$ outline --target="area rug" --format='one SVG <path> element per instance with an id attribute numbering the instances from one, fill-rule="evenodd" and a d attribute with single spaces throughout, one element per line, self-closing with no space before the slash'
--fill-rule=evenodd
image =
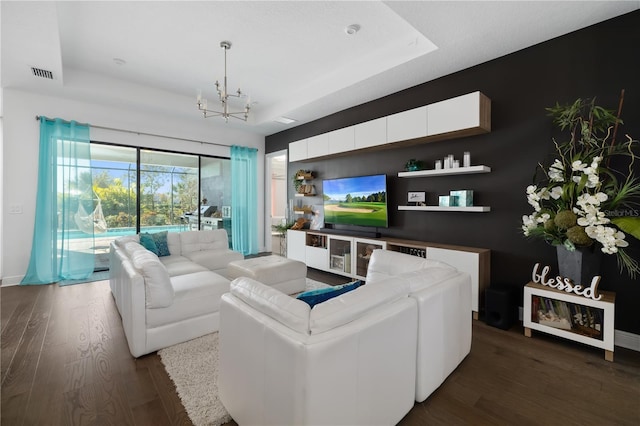
<path id="1" fill-rule="evenodd" d="M 217 380 L 218 376 L 218 332 L 163 349 L 158 352 L 168 374 L 176 386 L 176 390 L 190 419 L 195 426 L 217 426 L 229 422 L 231 418 L 222 404 L 218 396 Z M 328 285 L 307 278 L 306 290 L 328 287 Z"/>

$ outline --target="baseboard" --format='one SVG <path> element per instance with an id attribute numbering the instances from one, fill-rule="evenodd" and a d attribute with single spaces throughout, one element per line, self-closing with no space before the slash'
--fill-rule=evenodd
<path id="1" fill-rule="evenodd" d="M 25 276 L 14 276 L 12 277 L 6 277 L 2 278 L 1 282 L 0 287 L 5 287 L 19 285 L 22 280 Z"/>
<path id="2" fill-rule="evenodd" d="M 628 332 L 620 330 L 614 330 L 614 339 L 615 345 L 623 348 L 632 350 L 640 352 L 640 335 L 635 334 Z"/>
<path id="3" fill-rule="evenodd" d="M 614 346 L 622 347 L 623 348 L 640 352 L 640 335 L 620 330 L 614 330 Z M 523 308 L 519 307 L 519 319 L 522 323 L 523 319 Z"/>

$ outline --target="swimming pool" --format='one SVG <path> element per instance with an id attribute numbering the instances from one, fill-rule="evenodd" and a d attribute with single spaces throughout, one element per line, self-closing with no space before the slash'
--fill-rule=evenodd
<path id="1" fill-rule="evenodd" d="M 97 233 L 93 236 L 96 238 L 108 238 L 112 237 L 115 238 L 127 235 L 136 235 L 136 227 L 121 227 L 119 228 L 108 229 L 107 232 L 99 234 Z M 185 225 L 164 225 L 162 226 L 146 226 L 141 228 L 141 232 L 158 232 L 162 231 L 175 232 L 179 232 L 185 230 Z M 69 239 L 76 239 L 91 238 L 92 235 L 79 231 L 71 231 L 67 234 Z"/>

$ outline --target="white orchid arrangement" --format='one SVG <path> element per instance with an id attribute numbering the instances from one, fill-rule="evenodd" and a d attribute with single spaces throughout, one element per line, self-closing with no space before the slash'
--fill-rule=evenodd
<path id="1" fill-rule="evenodd" d="M 603 253 L 616 255 L 621 270 L 625 269 L 632 278 L 640 272 L 639 263 L 626 253 L 624 248 L 629 246 L 627 234 L 640 239 L 640 215 L 636 207 L 640 205 L 640 181 L 633 175 L 638 142 L 627 135 L 625 142 L 615 145 L 615 136 L 618 125 L 623 122 L 611 111 L 595 105 L 595 100 L 577 100 L 570 105 L 547 108 L 560 130 L 571 129 L 571 139 L 564 143 L 554 142 L 557 154 L 548 168 L 539 163 L 539 171 L 543 172 L 544 178 L 537 183 L 527 187 L 527 200 L 534 210 L 532 214 L 522 216 L 522 231 L 525 236 L 542 238 L 552 245 L 564 245 L 569 251 L 577 248 L 599 246 Z M 619 165 L 621 160 L 627 164 L 627 171 L 623 173 L 615 170 L 612 164 Z"/>

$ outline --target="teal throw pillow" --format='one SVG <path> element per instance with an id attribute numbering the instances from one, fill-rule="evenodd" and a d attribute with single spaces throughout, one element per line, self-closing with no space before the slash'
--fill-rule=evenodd
<path id="1" fill-rule="evenodd" d="M 348 292 L 354 290 L 360 286 L 362 282 L 358 280 L 353 282 L 333 287 L 314 290 L 307 291 L 302 293 L 297 296 L 297 299 L 301 300 L 307 303 L 312 309 L 315 305 Z"/>
<path id="2" fill-rule="evenodd" d="M 158 248 L 154 240 L 150 234 L 146 233 L 140 233 L 140 243 L 143 247 L 157 255 L 158 255 Z"/>
<path id="3" fill-rule="evenodd" d="M 157 247 L 157 252 L 156 254 L 160 257 L 167 256 L 171 255 L 168 246 L 167 237 L 168 231 L 163 231 L 161 232 L 153 233 L 149 234 L 153 239 Z"/>

